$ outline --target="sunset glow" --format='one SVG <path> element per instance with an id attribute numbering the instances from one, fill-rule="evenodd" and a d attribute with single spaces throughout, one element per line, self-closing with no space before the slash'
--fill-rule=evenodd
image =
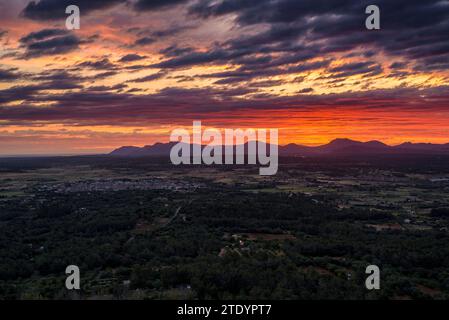
<path id="1" fill-rule="evenodd" d="M 27 0 L 14 1 L 0 0 L 0 154 L 71 154 L 108 152 L 123 145 L 141 146 L 168 141 L 171 130 L 178 127 L 189 127 L 194 120 L 201 120 L 205 126 L 219 128 L 279 128 L 280 144 L 322 145 L 336 138 L 349 138 L 362 141 L 379 140 L 392 145 L 407 142 L 449 143 L 449 93 L 447 85 L 449 74 L 448 24 L 449 2 L 428 1 L 428 9 L 438 11 L 431 20 L 408 22 L 394 17 L 398 9 L 387 1 L 379 1 L 384 13 L 381 31 L 367 31 L 364 25 L 364 6 L 348 1 L 333 16 L 324 10 L 308 11 L 300 4 L 291 7 L 279 5 L 270 11 L 270 2 L 262 1 L 250 8 L 244 5 L 224 6 L 239 1 L 171 1 L 159 6 L 148 1 L 102 1 L 100 6 L 96 1 L 78 1 L 81 11 L 81 30 L 65 30 L 65 1 L 40 0 L 38 6 L 31 6 Z M 250 17 L 258 10 L 260 14 L 257 21 Z"/>

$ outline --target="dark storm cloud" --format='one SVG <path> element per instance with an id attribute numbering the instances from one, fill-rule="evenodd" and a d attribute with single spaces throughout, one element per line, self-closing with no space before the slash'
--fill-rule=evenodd
<path id="1" fill-rule="evenodd" d="M 128 29 L 127 32 L 136 36 L 137 38 L 133 45 L 131 47 L 148 45 L 165 39 L 176 35 L 182 32 L 185 32 L 194 28 L 198 25 L 192 22 L 182 23 L 183 24 L 175 23 L 167 27 L 159 29 L 151 29 L 140 27 L 133 27 Z"/>
<path id="2" fill-rule="evenodd" d="M 331 12 L 338 14 L 355 7 L 361 7 L 360 3 L 350 0 L 304 0 L 300 1 L 294 0 L 281 0 L 277 1 L 269 0 L 223 0 L 219 1 L 211 0 L 199 1 L 190 7 L 190 12 L 203 17 L 218 16 L 233 13 L 238 14 L 238 21 L 243 24 L 288 22 L 292 22 L 298 20 L 298 18 L 310 15 L 318 15 Z"/>
<path id="3" fill-rule="evenodd" d="M 286 43 L 304 42 L 310 46 L 319 40 L 322 46 L 314 53 L 317 57 L 329 53 L 344 52 L 363 47 L 365 52 L 360 54 L 370 58 L 380 49 L 391 55 L 404 56 L 416 62 L 423 71 L 427 65 L 429 70 L 446 70 L 449 65 L 425 59 L 436 56 L 449 56 L 449 1 L 433 0 L 379 0 L 374 3 L 381 8 L 381 31 L 369 31 L 365 29 L 365 8 L 373 1 L 333 0 L 218 0 L 197 1 L 190 9 L 190 13 L 200 17 L 222 16 L 231 13 L 235 15 L 237 23 L 244 26 L 262 24 L 269 28 L 249 36 L 242 36 L 232 42 L 234 47 L 250 47 L 256 52 L 262 49 L 269 51 L 270 48 L 279 52 L 285 52 L 281 48 Z"/>
<path id="4" fill-rule="evenodd" d="M 9 103 L 21 100 L 27 100 L 32 98 L 33 94 L 35 94 L 39 91 L 39 87 L 35 86 L 16 86 L 11 88 L 0 90 L 0 104 Z"/>
<path id="5" fill-rule="evenodd" d="M 158 30 L 151 32 L 151 36 L 157 38 L 163 38 L 173 36 L 179 33 L 193 28 L 195 26 L 189 25 L 173 25 L 165 29 Z"/>
<path id="6" fill-rule="evenodd" d="M 0 90 L 0 104 L 8 103 L 25 100 L 29 103 L 32 103 L 38 101 L 43 101 L 39 97 L 42 91 L 49 90 L 60 90 L 81 89 L 82 87 L 81 85 L 69 80 L 59 80 L 57 81 L 53 81 L 45 82 L 33 85 L 23 86 L 15 86 L 4 90 Z"/>
<path id="7" fill-rule="evenodd" d="M 75 74 L 67 72 L 63 70 L 55 70 L 57 71 L 46 72 L 30 78 L 36 81 L 39 81 L 39 83 L 34 85 L 35 90 L 39 91 L 44 90 L 63 90 L 82 89 L 83 87 L 82 83 L 88 79 L 79 76 Z"/>
<path id="8" fill-rule="evenodd" d="M 375 1 L 365 0 L 359 1 L 345 0 L 240 0 L 200 0 L 189 9 L 191 13 L 206 17 L 211 16 L 218 16 L 233 13 L 238 14 L 237 21 L 242 24 L 251 24 L 268 23 L 272 24 L 296 22 L 306 17 L 316 17 L 317 22 L 326 19 L 330 21 L 346 21 L 350 26 L 350 20 L 365 21 L 365 9 L 368 5 L 375 4 L 381 8 L 383 26 L 397 29 L 412 28 L 420 28 L 426 26 L 434 26 L 446 19 L 448 13 L 447 0 L 429 0 L 425 1 L 419 0 L 379 0 Z M 318 23 L 314 26 L 318 30 L 324 30 L 327 25 Z M 326 32 L 334 33 L 335 29 Z M 365 28 L 363 23 L 359 28 Z M 340 28 L 347 28 L 347 26 L 340 26 Z"/>
<path id="9" fill-rule="evenodd" d="M 152 65 L 152 67 L 159 68 L 179 68 L 197 65 L 210 63 L 215 62 L 220 62 L 224 63 L 236 58 L 243 56 L 251 52 L 251 50 L 247 49 L 230 50 L 222 49 L 213 49 L 207 52 L 189 52 L 183 55 Z"/>
<path id="10" fill-rule="evenodd" d="M 178 5 L 189 2 L 189 0 L 138 0 L 136 4 L 135 3 L 135 8 L 138 10 L 151 10 L 162 9 Z"/>
<path id="11" fill-rule="evenodd" d="M 122 69 L 131 72 L 135 72 L 147 69 L 148 67 L 148 65 L 144 65 L 141 64 L 137 65 L 129 65 L 122 67 Z"/>
<path id="12" fill-rule="evenodd" d="M 95 86 L 87 87 L 86 90 L 89 91 L 95 92 L 95 91 L 99 92 L 110 91 L 116 91 L 120 92 L 127 88 L 127 85 L 125 84 L 116 84 L 118 85 L 110 86 Z"/>
<path id="13" fill-rule="evenodd" d="M 135 46 L 144 46 L 152 44 L 156 42 L 156 39 L 149 37 L 143 37 L 135 40 L 134 45 Z"/>
<path id="14" fill-rule="evenodd" d="M 37 83 L 31 87 L 37 91 L 42 90 L 61 90 L 82 89 L 85 83 L 90 83 L 95 80 L 102 79 L 112 76 L 116 75 L 118 73 L 115 71 L 109 71 L 92 75 L 86 76 L 82 76 L 77 72 L 76 68 L 72 70 L 60 69 L 47 70 L 36 74 L 31 74 L 27 75 L 28 78 Z"/>
<path id="15" fill-rule="evenodd" d="M 104 9 L 120 3 L 125 3 L 127 0 L 40 0 L 29 2 L 22 12 L 22 15 L 29 19 L 40 20 L 49 20 L 66 19 L 67 15 L 65 12 L 66 8 L 70 5 L 77 5 L 83 14 L 99 9 Z"/>
<path id="16" fill-rule="evenodd" d="M 42 40 L 47 38 L 69 34 L 68 30 L 62 29 L 43 29 L 41 30 L 36 32 L 32 32 L 18 40 L 22 43 L 30 43 L 36 41 Z"/>
<path id="17" fill-rule="evenodd" d="M 143 77 L 127 81 L 130 83 L 141 83 L 154 81 L 162 78 L 167 74 L 164 72 L 159 72 L 157 73 Z"/>
<path id="18" fill-rule="evenodd" d="M 44 40 L 31 43 L 26 46 L 26 52 L 24 56 L 26 58 L 40 57 L 40 56 L 65 54 L 75 50 L 79 48 L 79 46 L 82 42 L 77 36 L 73 35 L 68 35 Z"/>
<path id="19" fill-rule="evenodd" d="M 390 65 L 391 70 L 392 69 L 404 69 L 406 68 L 408 64 L 404 62 L 395 62 Z"/>
<path id="20" fill-rule="evenodd" d="M 119 62 L 123 62 L 127 63 L 128 62 L 132 62 L 142 60 L 146 58 L 146 56 L 142 56 L 138 54 L 128 54 L 124 56 L 119 60 Z"/>
<path id="21" fill-rule="evenodd" d="M 437 56 L 433 56 L 427 57 L 419 61 L 419 62 L 415 68 L 418 71 L 429 72 L 438 70 L 449 69 L 449 55 L 435 55 Z"/>
<path id="22" fill-rule="evenodd" d="M 111 91 L 125 89 L 126 83 L 111 87 L 87 87 L 82 90 L 67 92 L 59 94 L 45 94 L 45 90 L 65 89 L 68 84 L 62 83 L 45 82 L 40 84 L 27 86 L 18 86 L 0 91 L 0 120 L 11 119 L 11 112 L 27 119 L 43 120 L 47 117 L 51 119 L 73 119 L 77 118 L 87 120 L 92 117 L 89 121 L 96 122 L 96 118 L 109 119 L 112 124 L 119 124 L 123 117 L 139 118 L 139 113 L 147 117 L 159 113 L 164 117 L 170 117 L 168 113 L 178 110 L 182 112 L 188 112 L 189 107 L 184 102 L 200 105 L 204 107 L 205 100 L 211 102 L 218 100 L 223 101 L 231 101 L 232 97 L 249 93 L 252 90 L 244 88 L 215 90 L 211 88 L 192 89 L 174 88 L 166 88 L 154 94 L 142 96 L 137 96 Z M 2 105 L 10 102 L 25 100 L 20 109 L 13 112 L 7 107 L 3 108 Z M 51 105 L 44 108 L 32 105 L 36 103 L 46 103 Z M 49 115 L 59 114 L 57 118 Z"/>
<path id="23" fill-rule="evenodd" d="M 323 68 L 329 66 L 330 62 L 330 60 L 325 60 L 323 61 L 319 61 L 308 63 L 303 64 L 291 67 L 286 70 L 286 73 L 297 73 L 311 71 Z"/>
<path id="24" fill-rule="evenodd" d="M 263 68 L 263 66 L 254 65 L 249 69 L 247 64 L 236 70 L 209 74 L 198 76 L 202 78 L 224 78 L 216 81 L 215 84 L 223 85 L 226 84 L 233 84 L 250 81 L 256 78 L 263 78 L 275 76 L 299 73 L 312 71 L 328 67 L 330 63 L 330 60 L 324 60 L 322 61 L 308 62 L 286 68 L 278 68 L 276 64 L 271 68 Z"/>
<path id="25" fill-rule="evenodd" d="M 97 74 L 90 77 L 90 80 L 99 80 L 108 78 L 114 76 L 118 74 L 118 72 L 114 71 L 105 71 L 107 72 L 102 72 Z"/>
<path id="26" fill-rule="evenodd" d="M 440 87 L 428 89 L 403 88 L 325 95 L 300 95 L 292 97 L 284 97 L 256 94 L 250 99 L 240 99 L 239 96 L 257 92 L 247 88 L 218 89 L 208 87 L 195 89 L 167 88 L 153 94 L 139 95 L 111 92 L 112 88 L 104 87 L 94 87 L 80 91 L 63 94 L 47 95 L 41 92 L 46 86 L 38 86 L 16 87 L 0 91 L 0 103 L 18 101 L 18 97 L 26 101 L 20 108 L 0 107 L 0 120 L 18 124 L 35 123 L 41 121 L 48 123 L 73 123 L 79 125 L 96 125 L 107 124 L 120 126 L 153 123 L 181 123 L 215 116 L 221 119 L 234 119 L 235 111 L 266 110 L 313 110 L 317 108 L 345 108 L 349 106 L 363 110 L 397 110 L 407 112 L 414 112 L 426 109 L 430 111 L 446 110 L 449 103 L 449 87 Z M 34 102 L 44 102 L 52 104 L 45 107 L 29 105 Z M 174 113 L 183 115 L 183 117 L 172 118 Z M 306 88 L 302 93 L 311 93 L 311 90 Z"/>
<path id="27" fill-rule="evenodd" d="M 61 69 L 54 69 L 56 70 L 52 70 L 44 71 L 38 74 L 33 75 L 31 78 L 32 80 L 42 82 L 66 82 L 70 81 L 75 82 L 81 82 L 85 80 L 86 79 L 76 74 L 68 72 L 68 71 Z"/>
<path id="28" fill-rule="evenodd" d="M 107 58 L 102 58 L 104 59 L 81 62 L 77 64 L 76 67 L 80 67 L 97 70 L 112 70 L 117 68 L 118 67 Z"/>
<path id="29" fill-rule="evenodd" d="M 328 70 L 329 72 L 334 73 L 329 77 L 334 78 L 343 78 L 352 76 L 357 75 L 368 75 L 372 76 L 380 74 L 383 71 L 381 66 L 375 63 L 371 62 L 359 62 L 355 63 L 351 63 L 345 64 L 341 66 L 335 67 Z"/>
<path id="30" fill-rule="evenodd" d="M 284 84 L 284 82 L 280 80 L 264 80 L 266 81 L 262 81 L 254 82 L 249 84 L 250 87 L 261 88 L 267 88 Z"/>
<path id="31" fill-rule="evenodd" d="M 369 31 L 365 29 L 365 8 L 373 1 L 333 0 L 233 0 L 138 0 L 133 7 L 138 11 L 156 10 L 178 5 L 188 6 L 190 14 L 195 16 L 190 20 L 198 22 L 197 18 L 216 17 L 231 14 L 236 17 L 236 23 L 241 26 L 262 25 L 250 35 L 241 34 L 233 40 L 219 44 L 219 50 L 215 47 L 209 48 L 209 52 L 185 52 L 167 51 L 166 55 L 169 59 L 158 64 L 161 68 L 181 68 L 198 64 L 222 62 L 237 64 L 234 60 L 239 56 L 259 53 L 274 54 L 281 58 L 283 54 L 290 54 L 299 48 L 305 52 L 304 59 L 322 56 L 328 54 L 353 51 L 358 48 L 363 48 L 362 56 L 370 58 L 382 51 L 392 55 L 408 57 L 421 71 L 425 69 L 427 64 L 429 71 L 448 68 L 446 63 L 432 63 L 428 58 L 436 56 L 449 56 L 449 5 L 447 0 L 379 0 L 374 3 L 381 8 L 381 31 Z M 24 11 L 25 15 L 46 18 L 60 12 L 66 4 L 79 4 L 83 11 L 88 11 L 111 6 L 124 1 L 115 0 L 101 1 L 70 1 L 43 0 L 30 3 Z M 165 29 L 149 31 L 142 28 L 130 28 L 130 32 L 138 36 L 132 46 L 146 46 L 154 43 L 162 38 L 173 35 L 185 29 L 183 25 L 174 25 Z M 243 53 L 241 47 L 246 49 Z M 237 53 L 237 57 L 232 56 Z"/>
<path id="32" fill-rule="evenodd" d="M 68 53 L 79 48 L 79 45 L 83 43 L 83 41 L 73 34 L 66 30 L 60 29 L 43 29 L 36 32 L 32 32 L 20 39 L 21 47 L 25 49 L 25 53 L 22 57 L 26 59 L 49 55 L 56 55 Z"/>
<path id="33" fill-rule="evenodd" d="M 242 12 L 249 9 L 258 7 L 264 4 L 267 1 L 255 0 L 250 0 L 228 1 L 222 1 L 216 2 L 209 0 L 202 1 L 198 1 L 190 7 L 190 12 L 198 15 L 204 17 L 216 16 L 221 15 L 238 12 Z"/>
<path id="34" fill-rule="evenodd" d="M 312 88 L 305 88 L 298 91 L 299 94 L 310 93 L 314 91 L 314 89 Z"/>
<path id="35" fill-rule="evenodd" d="M 18 73 L 16 68 L 2 69 L 0 67 L 0 82 L 11 82 L 20 79 L 23 75 L 23 74 L 19 72 Z"/>
<path id="36" fill-rule="evenodd" d="M 194 49 L 190 47 L 179 47 L 175 45 L 173 45 L 163 49 L 158 52 L 168 57 L 172 57 L 170 58 L 182 56 L 187 53 L 190 53 L 194 51 Z"/>

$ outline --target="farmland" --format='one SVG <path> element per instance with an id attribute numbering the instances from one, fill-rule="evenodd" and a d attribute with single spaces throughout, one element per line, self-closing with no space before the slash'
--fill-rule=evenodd
<path id="1" fill-rule="evenodd" d="M 0 160 L 0 297 L 15 299 L 365 299 L 446 299 L 449 295 L 449 252 L 447 247 L 449 218 L 446 214 L 449 203 L 449 171 L 444 160 L 425 167 L 418 160 L 404 166 L 404 161 L 392 159 L 380 165 L 374 161 L 346 159 L 282 159 L 278 175 L 271 177 L 259 177 L 256 166 L 174 167 L 162 159 L 136 159 L 125 162 L 93 157 L 84 158 L 9 160 Z M 81 267 L 82 289 L 74 293 L 64 289 L 65 268 L 72 264 Z M 364 286 L 366 265 L 377 264 L 382 272 L 382 290 L 369 292 Z"/>

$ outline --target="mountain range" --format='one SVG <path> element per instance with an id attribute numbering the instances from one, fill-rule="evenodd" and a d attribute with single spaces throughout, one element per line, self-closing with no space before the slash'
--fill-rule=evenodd
<path id="1" fill-rule="evenodd" d="M 295 144 L 290 144 L 283 146 L 279 146 L 279 155 L 284 156 L 314 156 L 323 155 L 378 154 L 449 154 L 449 144 L 413 143 L 408 142 L 394 146 L 387 145 L 379 141 L 362 142 L 348 139 L 336 139 L 327 144 L 319 146 L 307 146 Z M 142 147 L 127 146 L 121 147 L 108 154 L 112 156 L 125 157 L 163 156 L 169 156 L 171 148 L 178 143 L 177 142 L 157 143 L 156 144 Z M 244 147 L 245 153 L 249 152 L 247 142 Z M 270 145 L 266 145 L 267 151 Z M 192 145 L 189 147 L 192 149 Z"/>

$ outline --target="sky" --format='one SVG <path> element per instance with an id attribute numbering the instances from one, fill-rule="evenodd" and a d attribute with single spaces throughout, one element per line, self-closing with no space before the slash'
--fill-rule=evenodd
<path id="1" fill-rule="evenodd" d="M 309 145 L 324 144 L 336 138 L 349 138 L 362 141 L 379 140 L 392 145 L 407 142 L 449 143 L 449 0 L 210 0 L 0 0 L 0 155 L 41 154 L 79 154 L 104 153 L 125 145 L 141 146 L 169 141 L 170 133 L 175 128 L 191 128 L 193 120 L 201 120 L 204 127 L 223 128 L 279 128 L 279 144 L 295 143 Z M 373 3 L 380 8 L 381 30 L 367 30 L 365 8 Z M 81 12 L 81 29 L 67 30 L 65 8 L 70 5 L 78 5 Z"/>

